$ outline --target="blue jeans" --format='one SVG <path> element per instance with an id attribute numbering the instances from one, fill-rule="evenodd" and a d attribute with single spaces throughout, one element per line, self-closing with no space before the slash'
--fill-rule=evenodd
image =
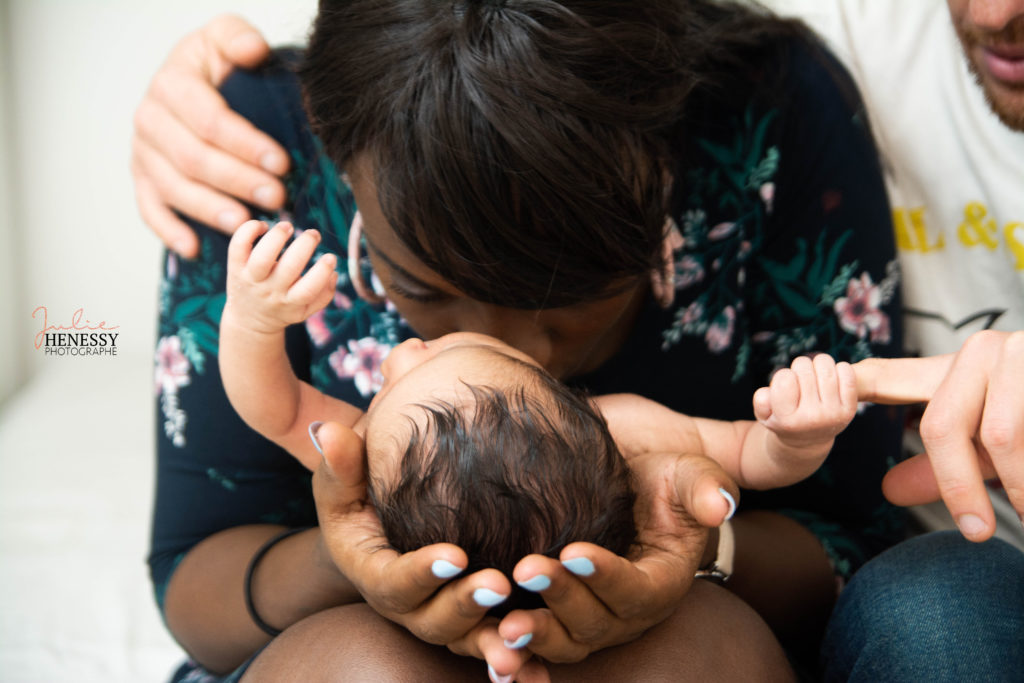
<path id="1" fill-rule="evenodd" d="M 1024 681 L 1024 552 L 996 538 L 982 544 L 969 543 L 954 531 L 943 531 L 908 539 L 870 561 L 857 572 L 841 595 L 829 623 L 821 653 L 825 681 L 922 681 L 929 683 L 948 681 Z"/>

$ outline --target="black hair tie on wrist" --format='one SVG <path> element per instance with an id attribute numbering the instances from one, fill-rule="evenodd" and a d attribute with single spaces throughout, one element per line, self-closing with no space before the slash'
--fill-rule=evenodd
<path id="1" fill-rule="evenodd" d="M 264 556 L 274 545 L 291 536 L 305 531 L 312 527 L 300 527 L 302 528 L 287 529 L 271 537 L 255 552 L 247 567 L 244 580 L 244 596 L 246 608 L 251 619 L 261 630 L 273 637 L 279 635 L 282 631 L 266 623 L 257 612 L 254 603 L 252 593 L 252 582 L 255 569 Z"/>

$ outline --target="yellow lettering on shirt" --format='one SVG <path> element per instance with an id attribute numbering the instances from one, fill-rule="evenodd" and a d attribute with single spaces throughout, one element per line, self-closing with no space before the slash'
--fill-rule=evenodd
<path id="1" fill-rule="evenodd" d="M 1024 223 L 1020 222 L 1013 222 L 1007 224 L 1004 229 L 1004 238 L 1008 249 L 1015 258 L 1015 270 L 1024 270 Z"/>
<path id="2" fill-rule="evenodd" d="M 992 250 L 998 249 L 998 227 L 994 219 L 983 220 L 988 216 L 988 209 L 979 202 L 971 202 L 964 208 L 964 222 L 958 226 L 958 238 L 964 245 L 972 247 L 981 244 Z"/>
<path id="3" fill-rule="evenodd" d="M 897 248 L 906 251 L 919 251 L 925 253 L 945 249 L 944 235 L 940 232 L 935 242 L 929 242 L 926 224 L 924 218 L 925 206 L 909 208 L 895 207 L 893 211 L 893 222 L 896 240 Z"/>

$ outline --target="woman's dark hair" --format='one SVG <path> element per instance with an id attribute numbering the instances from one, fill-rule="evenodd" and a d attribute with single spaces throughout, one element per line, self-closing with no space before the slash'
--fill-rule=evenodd
<path id="1" fill-rule="evenodd" d="M 322 0 L 300 76 L 309 117 L 330 158 L 343 168 L 357 157 L 368 162 L 384 214 L 402 242 L 431 269 L 472 298 L 515 308 L 552 308 L 597 299 L 657 266 L 667 213 L 670 139 L 679 132 L 687 97 L 696 86 L 717 82 L 723 74 L 750 67 L 752 54 L 797 31 L 796 24 L 776 20 L 745 7 L 702 0 L 514 0 L 484 2 L 433 0 Z"/>
<path id="2" fill-rule="evenodd" d="M 371 470 L 370 495 L 390 544 L 402 553 L 443 541 L 463 547 L 470 559 L 465 574 L 492 566 L 512 578 L 512 569 L 521 558 L 534 552 L 554 557 L 568 544 L 579 540 L 595 543 L 625 557 L 636 537 L 633 513 L 635 498 L 628 469 L 603 420 L 583 395 L 574 392 L 541 370 L 533 368 L 541 393 L 469 386 L 473 400 L 463 405 L 433 404 L 422 406 L 429 418 L 423 431 L 415 425 L 394 481 L 385 481 Z M 514 592 L 498 611 L 541 605 L 537 595 L 519 588 L 513 579 Z"/>

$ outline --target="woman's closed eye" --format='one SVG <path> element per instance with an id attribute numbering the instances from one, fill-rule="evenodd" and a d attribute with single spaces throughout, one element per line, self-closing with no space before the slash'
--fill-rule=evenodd
<path id="1" fill-rule="evenodd" d="M 450 299 L 451 295 L 437 290 L 420 287 L 407 287 L 400 284 L 395 280 L 391 280 L 387 288 L 389 294 L 396 294 L 405 299 L 419 303 L 439 303 Z"/>

